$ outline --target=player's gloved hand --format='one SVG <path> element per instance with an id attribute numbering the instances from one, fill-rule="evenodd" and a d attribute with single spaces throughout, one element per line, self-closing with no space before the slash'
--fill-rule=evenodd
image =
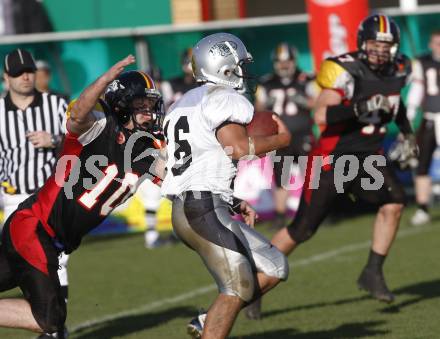
<path id="1" fill-rule="evenodd" d="M 414 134 L 408 134 L 404 136 L 403 135 L 403 140 L 405 151 L 410 158 L 417 158 L 419 155 L 419 148 Z"/>
<path id="2" fill-rule="evenodd" d="M 391 111 L 391 106 L 389 101 L 387 97 L 380 94 L 377 94 L 367 100 L 362 100 L 354 104 L 354 109 L 359 121 L 373 124 L 380 123 L 383 114 L 389 114 Z"/>
<path id="3" fill-rule="evenodd" d="M 399 135 L 397 142 L 391 147 L 388 153 L 389 159 L 397 163 L 398 167 L 402 170 L 413 169 L 417 167 L 418 163 L 419 149 L 416 140 L 415 135 L 411 134 L 404 135 Z"/>

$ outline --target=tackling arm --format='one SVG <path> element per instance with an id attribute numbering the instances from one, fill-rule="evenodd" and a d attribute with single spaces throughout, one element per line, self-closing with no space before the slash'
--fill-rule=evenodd
<path id="1" fill-rule="evenodd" d="M 87 131 L 92 125 L 94 121 L 94 117 L 89 113 L 92 111 L 98 100 L 108 85 L 122 73 L 125 67 L 135 62 L 134 56 L 130 55 L 125 58 L 114 65 L 106 72 L 84 90 L 76 101 L 73 101 L 68 109 L 70 113 L 70 117 L 67 123 L 68 130 L 76 135 L 80 135 Z"/>
<path id="2" fill-rule="evenodd" d="M 342 97 L 339 92 L 332 89 L 323 89 L 319 95 L 316 101 L 314 116 L 314 120 L 317 125 L 324 125 L 329 123 L 329 119 L 331 123 L 332 118 L 329 117 L 329 111 L 328 107 L 341 106 L 342 101 Z"/>

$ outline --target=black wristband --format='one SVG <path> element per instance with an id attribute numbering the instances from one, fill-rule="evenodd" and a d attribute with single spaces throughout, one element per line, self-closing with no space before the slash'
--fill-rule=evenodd
<path id="1" fill-rule="evenodd" d="M 327 106 L 326 111 L 326 120 L 327 124 L 336 124 L 345 121 L 357 118 L 357 115 L 355 109 L 353 105 L 347 105 L 339 104 L 341 105 L 337 105 Z"/>
<path id="2" fill-rule="evenodd" d="M 240 207 L 242 201 L 244 201 L 235 197 L 233 197 L 233 201 L 231 207 L 231 211 L 236 214 L 240 214 L 241 212 Z"/>

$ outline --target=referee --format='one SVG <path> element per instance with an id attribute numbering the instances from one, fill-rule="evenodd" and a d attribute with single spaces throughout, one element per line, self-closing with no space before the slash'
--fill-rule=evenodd
<path id="1" fill-rule="evenodd" d="M 35 87 L 35 75 L 36 67 L 34 59 L 28 51 L 21 49 L 17 49 L 7 54 L 4 60 L 4 79 L 8 92 L 6 96 L 0 99 L 0 164 L 1 196 L 3 197 L 5 221 L 22 201 L 41 187 L 50 176 L 56 162 L 56 149 L 62 139 L 64 132 L 64 122 L 67 105 L 66 100 L 59 96 L 37 91 Z M 68 287 L 67 274 L 66 268 L 68 256 L 63 254 L 59 259 L 60 267 L 58 273 L 62 289 L 66 300 Z M 65 335 L 60 333 L 59 337 Z"/>

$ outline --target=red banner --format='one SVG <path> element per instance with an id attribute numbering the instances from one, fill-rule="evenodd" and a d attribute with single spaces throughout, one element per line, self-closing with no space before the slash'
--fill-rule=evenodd
<path id="1" fill-rule="evenodd" d="M 309 23 L 309 37 L 312 53 L 314 60 L 315 69 L 318 70 L 321 62 L 325 58 L 355 50 L 357 48 L 356 43 L 357 30 L 360 23 L 368 14 L 368 0 L 307 0 L 306 3 L 308 12 L 310 16 Z"/>

